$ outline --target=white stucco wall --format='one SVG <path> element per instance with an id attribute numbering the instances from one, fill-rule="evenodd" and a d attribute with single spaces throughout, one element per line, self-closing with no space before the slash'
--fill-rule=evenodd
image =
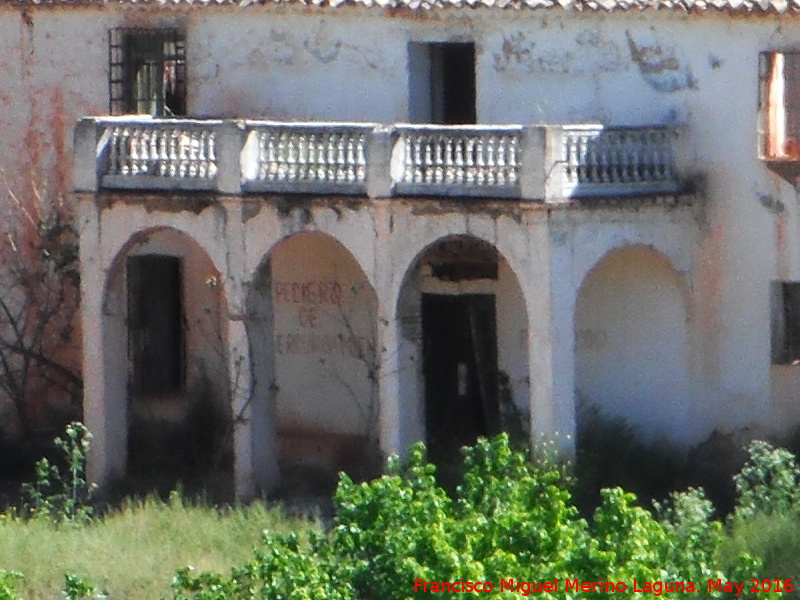
<path id="1" fill-rule="evenodd" d="M 588 275 L 579 292 L 575 316 L 576 387 L 579 406 L 596 407 L 602 416 L 609 419 L 624 419 L 642 440 L 653 441 L 662 438 L 681 443 L 694 441 L 688 417 L 690 398 L 686 325 L 685 294 L 682 282 L 664 257 L 645 247 L 629 246 L 606 255 Z"/>
<path id="2" fill-rule="evenodd" d="M 33 8 L 23 17 L 21 8 L 0 8 L 0 69 L 8 83 L 0 96 L 0 113 L 7 142 L 0 150 L 0 163 L 16 187 L 23 187 L 32 169 L 57 188 L 68 188 L 69 130 L 78 116 L 107 111 L 107 30 L 115 26 L 179 26 L 186 30 L 190 114 L 208 116 L 394 122 L 409 119 L 408 42 L 475 41 L 477 65 L 477 116 L 481 123 L 511 123 L 599 121 L 612 125 L 670 124 L 682 128 L 680 175 L 696 181 L 695 208 L 612 206 L 551 207 L 548 213 L 510 211 L 495 219 L 477 210 L 436 213 L 427 200 L 415 200 L 418 208 L 379 202 L 331 210 L 321 198 L 310 210 L 312 222 L 289 201 L 269 203 L 246 218 L 243 260 L 250 278 L 276 243 L 291 233 L 308 229 L 332 234 L 352 255 L 376 294 L 377 338 L 391 345 L 381 363 L 390 374 L 380 380 L 396 404 L 384 410 L 381 434 L 387 448 L 401 448 L 422 434 L 421 411 L 412 404 L 422 391 L 417 377 L 404 375 L 419 354 L 395 320 L 407 314 L 400 296 L 404 278 L 419 251 L 442 236 L 465 233 L 494 243 L 519 279 L 523 294 L 506 293 L 497 313 L 513 314 L 525 306 L 529 319 L 527 340 L 520 341 L 522 325 L 506 318 L 499 327 L 501 361 L 509 367 L 518 403 L 530 401 L 533 426 L 569 433 L 574 427 L 574 392 L 578 370 L 574 352 L 578 291 L 588 273 L 608 251 L 628 245 L 652 246 L 666 257 L 685 287 L 686 341 L 683 420 L 690 428 L 674 427 L 696 442 L 713 431 L 755 424 L 766 430 L 786 430 L 800 421 L 800 378 L 794 368 L 770 366 L 769 283 L 777 279 L 800 280 L 800 216 L 794 187 L 770 171 L 757 157 L 758 54 L 769 49 L 796 49 L 800 43 L 800 20 L 793 15 L 732 17 L 726 13 L 688 14 L 676 11 L 448 10 L 432 14 L 351 8 L 300 8 L 268 5 L 243 9 L 207 6 L 191 9 L 106 7 L 65 9 Z M 104 217 L 103 237 L 126 240 L 132 229 L 159 223 L 159 214 L 131 208 L 130 218 Z M 225 264 L 223 240 L 203 224 L 214 263 Z M 606 386 L 623 386 L 621 371 L 597 377 Z M 599 284 L 591 299 L 602 305 L 614 294 Z M 649 414 L 644 422 L 656 428 L 665 424 Z M 660 308 L 675 317 L 677 304 Z M 313 273 L 321 267 L 308 263 L 302 268 Z"/>
<path id="3" fill-rule="evenodd" d="M 378 421 L 376 390 L 377 358 L 375 352 L 376 299 L 368 281 L 351 255 L 331 237 L 313 233 L 300 233 L 280 242 L 271 252 L 272 298 L 274 305 L 274 343 L 279 429 L 305 433 L 338 433 L 368 436 L 375 431 Z"/>

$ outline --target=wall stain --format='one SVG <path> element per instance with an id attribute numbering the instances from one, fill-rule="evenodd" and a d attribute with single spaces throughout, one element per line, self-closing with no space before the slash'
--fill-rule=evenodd
<path id="1" fill-rule="evenodd" d="M 646 83 L 654 90 L 664 93 L 671 93 L 686 89 L 697 89 L 697 82 L 688 65 L 682 63 L 678 58 L 674 47 L 661 44 L 651 27 L 652 34 L 647 42 L 634 39 L 630 31 L 626 31 L 626 35 L 631 59 L 637 66 Z"/>
<path id="2" fill-rule="evenodd" d="M 219 206 L 219 203 L 215 197 L 204 194 L 189 195 L 184 193 L 145 196 L 138 192 L 124 193 L 117 192 L 113 193 L 97 193 L 97 204 L 100 212 L 110 209 L 117 203 L 127 206 L 143 206 L 148 214 L 155 212 L 172 213 L 190 212 L 196 215 L 200 214 L 209 207 Z"/>
<path id="3" fill-rule="evenodd" d="M 304 41 L 303 45 L 308 52 L 322 64 L 328 64 L 336 60 L 340 52 L 342 45 L 342 40 L 333 40 L 324 30 L 320 29 L 311 37 Z"/>
<path id="4" fill-rule="evenodd" d="M 619 71 L 624 68 L 621 51 L 615 42 L 605 39 L 594 29 L 584 29 L 575 34 L 575 44 L 564 50 L 558 50 L 539 48 L 534 40 L 529 39 L 525 33 L 521 31 L 505 35 L 502 42 L 500 52 L 493 54 L 493 68 L 498 72 L 524 73 L 529 74 L 588 75 L 599 73 Z"/>
<path id="5" fill-rule="evenodd" d="M 272 29 L 269 34 L 270 43 L 269 60 L 281 64 L 290 65 L 294 63 L 297 51 L 296 48 L 296 42 L 285 31 L 278 29 Z"/>
<path id="6" fill-rule="evenodd" d="M 785 206 L 783 202 L 769 194 L 764 194 L 759 196 L 758 200 L 761 205 L 774 214 L 779 215 L 785 211 Z"/>

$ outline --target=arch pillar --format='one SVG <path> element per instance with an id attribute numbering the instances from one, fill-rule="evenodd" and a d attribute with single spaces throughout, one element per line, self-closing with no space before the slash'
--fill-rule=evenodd
<path id="1" fill-rule="evenodd" d="M 569 458 L 573 457 L 575 452 L 576 413 L 574 390 L 574 365 L 572 297 L 570 279 L 564 275 L 570 273 L 570 258 L 568 253 L 559 251 L 559 245 L 553 245 L 547 220 L 533 217 L 528 224 L 527 242 L 529 259 L 520 265 L 520 280 L 526 288 L 529 327 L 528 346 L 529 370 L 531 382 L 530 397 L 530 417 L 531 447 L 535 449 L 541 441 L 553 441 L 560 455 Z"/>
<path id="2" fill-rule="evenodd" d="M 127 369 L 125 356 L 117 356 L 107 351 L 112 339 L 126 333 L 118 329 L 107 313 L 105 290 L 106 266 L 103 262 L 103 255 L 100 231 L 99 210 L 93 196 L 83 196 L 79 202 L 80 233 L 81 295 L 81 313 L 83 344 L 84 422 L 92 437 L 87 466 L 89 480 L 102 488 L 124 474 L 127 458 L 127 396 L 126 387 Z"/>
<path id="3" fill-rule="evenodd" d="M 404 408 L 401 397 L 401 383 L 400 376 L 404 366 L 401 335 L 395 304 L 395 295 L 394 274 L 391 262 L 382 244 L 376 250 L 378 268 L 376 273 L 377 309 L 378 325 L 376 335 L 376 347 L 379 354 L 377 384 L 377 391 L 379 407 L 379 446 L 384 458 L 394 454 L 401 456 L 412 442 L 403 419 Z"/>
<path id="4" fill-rule="evenodd" d="M 224 200 L 226 215 L 225 234 L 227 238 L 228 249 L 225 279 L 225 292 L 228 299 L 227 330 L 227 356 L 233 435 L 234 469 L 234 490 L 237 501 L 247 501 L 259 494 L 274 490 L 279 484 L 274 409 L 271 393 L 257 394 L 255 379 L 253 348 L 248 329 L 249 319 L 254 318 L 248 311 L 248 285 L 246 279 L 247 268 L 245 246 L 245 229 L 243 224 L 242 203 L 238 198 Z M 261 359 L 270 360 L 265 354 Z"/>

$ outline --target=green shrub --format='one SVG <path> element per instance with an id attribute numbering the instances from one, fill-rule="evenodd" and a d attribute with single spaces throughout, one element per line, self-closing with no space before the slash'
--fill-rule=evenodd
<path id="1" fill-rule="evenodd" d="M 266 547 L 245 567 L 233 570 L 229 577 L 208 573 L 179 572 L 174 585 L 174 600 L 250 600 L 268 598 L 297 600 L 326 596 L 341 600 L 405 600 L 416 596 L 415 582 L 489 582 L 496 597 L 514 599 L 532 583 L 559 580 L 558 589 L 535 591 L 542 599 L 607 597 L 608 590 L 587 591 L 573 582 L 621 582 L 614 590 L 615 598 L 639 598 L 646 582 L 694 582 L 697 598 L 723 597 L 722 590 L 708 591 L 708 579 L 732 580 L 756 569 L 759 565 L 746 555 L 736 556 L 736 566 L 726 571 L 717 565 L 722 533 L 720 524 L 710 519 L 712 506 L 698 490 L 676 495 L 660 509 L 660 519 L 637 505 L 635 496 L 618 489 L 606 490 L 591 522 L 581 518 L 573 503 L 561 470 L 550 464 L 531 465 L 524 454 L 512 450 L 505 435 L 465 450 L 464 481 L 452 499 L 436 482 L 433 466 L 426 463 L 424 447 L 414 446 L 405 465 L 394 459 L 386 476 L 358 485 L 343 475 L 335 498 L 338 511 L 331 533 L 301 543 L 297 537 L 272 537 L 265 540 Z M 484 589 L 439 591 L 436 597 L 457 599 L 485 598 Z M 685 597 L 685 592 L 653 588 L 649 593 L 669 598 Z M 513 592 L 507 586 L 512 577 L 516 580 Z"/>
<path id="2" fill-rule="evenodd" d="M 759 556 L 759 563 L 746 574 L 746 578 L 773 579 L 786 579 L 800 575 L 800 538 L 797 534 L 797 524 L 800 517 L 800 469 L 793 454 L 786 449 L 776 448 L 764 441 L 754 441 L 747 448 L 749 458 L 739 474 L 734 477 L 737 494 L 736 507 L 728 522 L 729 531 L 721 550 L 722 564 L 734 565 L 741 555 Z M 795 580 L 794 584 L 798 588 L 786 594 L 788 598 L 800 599 L 800 582 Z"/>
<path id="3" fill-rule="evenodd" d="M 782 448 L 776 448 L 764 441 L 753 441 L 747 448 L 749 458 L 740 473 L 734 477 L 737 494 L 736 514 L 738 518 L 750 518 L 758 514 L 787 513 L 800 511 L 800 470 L 792 453 Z"/>
<path id="4" fill-rule="evenodd" d="M 65 600 L 107 600 L 109 594 L 104 590 L 99 589 L 87 580 L 74 574 L 66 574 L 64 577 L 64 588 L 63 593 Z"/>
<path id="5" fill-rule="evenodd" d="M 22 575 L 17 572 L 0 569 L 0 600 L 22 600 L 16 591 L 16 584 L 22 579 Z"/>
<path id="6" fill-rule="evenodd" d="M 345 578 L 337 576 L 337 569 L 328 544 L 314 534 L 309 536 L 308 545 L 303 545 L 298 534 L 270 536 L 265 532 L 265 548 L 257 550 L 252 561 L 241 567 L 232 568 L 230 578 L 213 572 L 195 573 L 191 567 L 180 569 L 173 580 L 173 600 L 260 600 L 264 599 L 305 600 L 320 598 L 327 600 L 348 600 L 353 597 L 351 591 L 344 585 Z"/>
<path id="7" fill-rule="evenodd" d="M 23 490 L 25 516 L 32 518 L 47 517 L 59 522 L 86 523 L 92 515 L 91 498 L 94 488 L 86 479 L 86 461 L 91 435 L 82 423 L 72 422 L 66 428 L 64 437 L 57 438 L 54 442 L 63 455 L 64 467 L 60 468 L 43 457 L 36 465 L 36 480 L 31 484 L 23 484 Z"/>

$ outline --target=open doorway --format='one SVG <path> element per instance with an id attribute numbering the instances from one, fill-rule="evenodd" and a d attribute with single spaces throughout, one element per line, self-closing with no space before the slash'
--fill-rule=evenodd
<path id="1" fill-rule="evenodd" d="M 162 255 L 138 255 L 127 257 L 129 350 L 131 362 L 131 391 L 136 395 L 166 394 L 180 392 L 184 385 L 184 336 L 182 288 L 182 261 L 181 257 Z"/>
<path id="2" fill-rule="evenodd" d="M 424 293 L 422 297 L 423 360 L 425 392 L 427 443 L 430 460 L 441 467 L 460 463 L 459 448 L 473 444 L 479 437 L 499 432 L 497 344 L 495 298 L 493 294 L 446 295 Z"/>
<path id="3" fill-rule="evenodd" d="M 477 119 L 476 108 L 476 91 L 475 44 L 470 43 L 410 43 L 409 48 L 409 65 L 410 69 L 409 90 L 409 117 L 412 122 L 454 125 L 475 124 Z"/>

